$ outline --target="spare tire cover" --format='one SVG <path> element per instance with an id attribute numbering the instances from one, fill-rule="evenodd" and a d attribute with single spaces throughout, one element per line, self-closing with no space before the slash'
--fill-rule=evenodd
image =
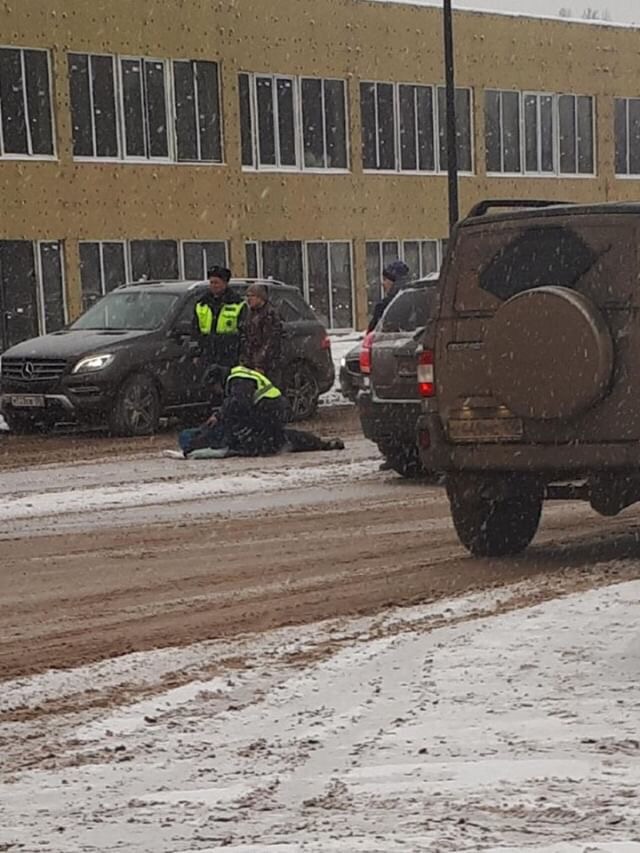
<path id="1" fill-rule="evenodd" d="M 518 416 L 536 419 L 568 418 L 586 411 L 603 396 L 609 385 L 613 371 L 614 351 L 611 335 L 602 315 L 590 300 L 573 290 L 556 286 L 547 286 L 522 292 L 503 304 L 490 322 L 486 338 L 487 365 L 492 392 L 496 399 Z"/>

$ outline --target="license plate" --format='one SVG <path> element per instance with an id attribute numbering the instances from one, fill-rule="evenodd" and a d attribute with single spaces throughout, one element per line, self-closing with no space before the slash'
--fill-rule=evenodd
<path id="1" fill-rule="evenodd" d="M 42 395 L 20 395 L 11 397 L 11 405 L 15 408 L 45 408 L 45 397 Z"/>
<path id="2" fill-rule="evenodd" d="M 448 424 L 448 433 L 451 441 L 460 443 L 469 442 L 508 442 L 521 440 L 523 436 L 523 424 L 520 418 L 469 418 L 450 420 Z"/>

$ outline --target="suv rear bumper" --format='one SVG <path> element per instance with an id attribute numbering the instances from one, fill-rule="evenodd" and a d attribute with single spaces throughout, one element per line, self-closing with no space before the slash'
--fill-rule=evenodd
<path id="1" fill-rule="evenodd" d="M 374 398 L 370 390 L 358 392 L 357 403 L 363 434 L 367 438 L 375 443 L 386 443 L 403 446 L 415 446 L 416 440 L 416 427 L 421 411 L 421 405 L 419 401 L 412 402 L 402 401 L 381 401 Z"/>
<path id="2" fill-rule="evenodd" d="M 445 471 L 485 471 L 524 472 L 543 475 L 552 478 L 581 475 L 594 471 L 615 470 L 640 470 L 640 442 L 581 444 L 538 445 L 521 442 L 510 443 L 453 444 L 447 440 L 441 420 L 435 413 L 421 415 L 418 420 L 417 432 L 422 464 L 428 469 Z"/>

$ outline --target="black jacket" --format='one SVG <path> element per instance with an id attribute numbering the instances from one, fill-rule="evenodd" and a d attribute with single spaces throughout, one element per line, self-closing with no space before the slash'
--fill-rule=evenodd
<path id="1" fill-rule="evenodd" d="M 194 307 L 193 324 L 193 331 L 194 339 L 198 341 L 200 348 L 200 353 L 205 356 L 208 362 L 230 368 L 238 364 L 242 338 L 248 310 L 245 305 L 240 315 L 237 334 L 217 334 L 215 330 L 219 314 L 223 304 L 240 304 L 244 300 L 228 287 L 220 298 L 216 297 L 210 292 L 206 293 L 196 304 L 209 306 L 213 314 L 213 322 L 211 334 L 205 335 L 201 334 L 196 313 Z"/>
<path id="2" fill-rule="evenodd" d="M 384 297 L 375 304 L 371 319 L 367 328 L 367 332 L 371 332 L 377 325 L 387 307 L 395 297 L 399 291 L 399 287 L 396 285 L 387 292 Z"/>

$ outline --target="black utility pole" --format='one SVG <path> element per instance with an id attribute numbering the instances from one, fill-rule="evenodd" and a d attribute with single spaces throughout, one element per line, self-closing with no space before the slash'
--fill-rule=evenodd
<path id="1" fill-rule="evenodd" d="M 459 219 L 458 180 L 457 137 L 456 126 L 455 89 L 454 55 L 453 38 L 452 7 L 451 0 L 443 0 L 443 18 L 446 94 L 447 153 L 448 173 L 449 219 L 450 231 Z"/>

